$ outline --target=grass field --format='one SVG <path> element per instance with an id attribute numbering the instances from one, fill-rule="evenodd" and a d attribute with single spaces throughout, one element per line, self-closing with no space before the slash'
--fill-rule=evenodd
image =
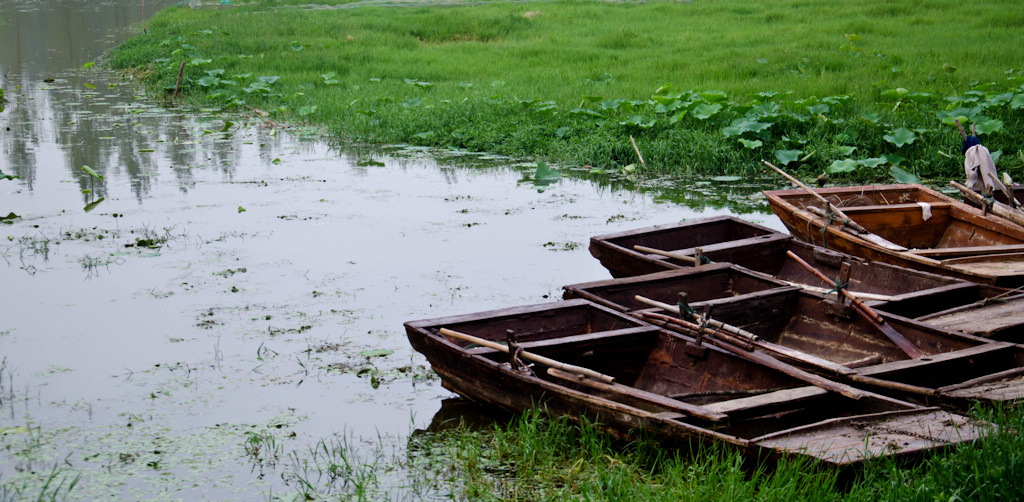
<path id="1" fill-rule="evenodd" d="M 188 103 L 229 108 L 247 105 L 270 112 L 277 121 L 319 123 L 345 141 L 431 145 L 546 159 L 561 164 L 615 170 L 637 161 L 628 136 L 634 136 L 650 170 L 657 173 L 749 174 L 763 157 L 815 175 L 828 169 L 839 180 L 887 179 L 894 164 L 922 177 L 959 177 L 962 169 L 954 117 L 977 125 L 983 143 L 1002 154 L 996 165 L 1015 174 L 1024 166 L 1017 140 L 1024 121 L 1024 7 L 1011 0 L 906 2 L 876 1 L 824 3 L 801 0 L 621 3 L 569 1 L 445 5 L 317 2 L 257 0 L 238 7 L 201 9 L 167 8 L 148 23 L 148 31 L 115 49 L 111 61 L 116 68 L 133 68 L 148 84 L 173 91 L 181 61 L 186 62 L 178 97 Z"/>

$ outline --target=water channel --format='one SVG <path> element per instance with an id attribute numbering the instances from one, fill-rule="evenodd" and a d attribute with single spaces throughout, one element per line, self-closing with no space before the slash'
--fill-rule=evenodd
<path id="1" fill-rule="evenodd" d="M 130 1 L 0 0 L 0 86 L 7 100 L 0 115 L 0 171 L 18 178 L 0 181 L 0 447 L 0 495 L 20 492 L 27 500 L 78 477 L 74 489 L 59 492 L 69 500 L 293 500 L 309 450 L 322 441 L 363 454 L 401 458 L 411 434 L 450 412 L 451 397 L 405 339 L 403 321 L 559 300 L 562 285 L 610 277 L 587 250 L 589 236 L 684 219 L 733 214 L 782 230 L 759 197 L 759 186 L 706 181 L 638 190 L 570 174 L 546 188 L 531 182 L 531 164 L 468 152 L 428 152 L 404 146 L 361 152 L 338 148 L 307 131 L 267 129 L 239 115 L 166 107 L 143 89 L 102 68 L 102 53 L 133 32 L 144 17 L 173 0 Z M 416 498 L 404 490 L 400 472 L 393 485 L 381 488 L 386 498 Z"/>

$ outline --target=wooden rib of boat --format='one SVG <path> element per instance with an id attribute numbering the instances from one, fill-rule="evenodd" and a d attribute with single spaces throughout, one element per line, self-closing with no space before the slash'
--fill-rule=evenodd
<path id="1" fill-rule="evenodd" d="M 889 314 L 884 315 L 885 323 L 908 340 L 924 354 L 919 360 L 912 358 L 872 324 L 854 313 L 850 306 L 792 288 L 769 289 L 740 297 L 711 300 L 690 305 L 696 312 L 703 312 L 706 307 L 714 319 L 742 329 L 760 337 L 762 341 L 847 368 L 835 376 L 881 392 L 927 404 L 935 404 L 962 410 L 968 409 L 977 401 L 1013 405 L 1024 400 L 1024 346 L 1006 342 L 992 341 Z M 836 372 L 834 367 L 793 360 L 797 364 L 827 374 Z M 672 325 L 651 321 L 671 329 Z"/>
<path id="2" fill-rule="evenodd" d="M 635 247 L 656 249 L 684 256 L 693 256 L 699 246 L 709 261 L 733 263 L 784 281 L 821 287 L 821 282 L 804 268 L 787 257 L 786 251 L 792 251 L 830 277 L 837 277 L 844 261 L 850 265 L 849 291 L 890 296 L 908 294 L 935 288 L 954 285 L 962 282 L 949 277 L 878 263 L 872 263 L 838 252 L 794 240 L 792 236 L 732 217 L 711 218 L 643 228 L 595 237 L 591 238 L 590 251 L 614 277 L 628 277 L 670 270 L 688 269 L 695 267 L 690 261 L 671 258 L 660 254 L 638 251 Z"/>
<path id="3" fill-rule="evenodd" d="M 1024 228 L 992 216 L 986 216 L 979 210 L 920 185 L 878 185 L 871 186 L 823 188 L 814 190 L 857 224 L 866 229 L 867 233 L 858 233 L 831 216 L 818 215 L 825 209 L 816 197 L 801 189 L 764 192 L 771 207 L 794 236 L 808 242 L 867 259 L 1004 287 L 1024 286 Z"/>
<path id="4" fill-rule="evenodd" d="M 838 467 L 856 466 L 873 457 L 914 456 L 984 435 L 988 427 L 936 408 L 923 407 L 869 392 L 850 389 L 854 398 L 810 384 L 793 373 L 755 363 L 728 350 L 694 343 L 694 339 L 649 325 L 629 316 L 581 299 L 559 302 L 405 323 L 407 334 L 414 349 L 425 355 L 445 387 L 465 397 L 515 412 L 539 406 L 552 415 L 594 419 L 608 431 L 624 436 L 640 428 L 669 443 L 721 442 L 770 459 L 786 456 L 813 458 Z M 464 341 L 466 335 L 478 337 L 482 342 L 504 341 L 512 329 L 520 350 L 595 371 L 614 378 L 612 384 L 541 365 L 525 371 L 506 352 Z"/>

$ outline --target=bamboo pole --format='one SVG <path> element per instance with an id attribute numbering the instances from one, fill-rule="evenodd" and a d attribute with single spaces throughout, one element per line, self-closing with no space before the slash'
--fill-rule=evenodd
<path id="1" fill-rule="evenodd" d="M 750 341 L 745 339 L 740 340 L 745 343 L 749 343 L 754 348 L 769 352 L 834 373 L 842 375 L 849 375 L 853 373 L 851 369 L 840 364 L 809 354 L 763 340 Z M 644 312 L 643 316 L 659 320 L 665 322 L 679 325 L 691 330 L 700 329 L 697 325 L 675 318 L 654 313 Z M 732 336 L 722 330 L 717 336 L 724 334 Z"/>
<path id="2" fill-rule="evenodd" d="M 950 181 L 950 185 L 956 188 L 961 192 L 965 199 L 969 199 L 975 204 L 983 207 L 989 206 L 992 213 L 1017 225 L 1024 226 L 1024 211 L 1017 209 L 997 201 L 988 201 L 982 196 L 963 185 L 954 181 Z"/>
<path id="3" fill-rule="evenodd" d="M 542 356 L 522 350 L 518 355 L 525 359 L 533 361 L 543 365 L 556 368 L 565 371 L 578 374 L 610 384 L 614 384 L 614 377 L 609 376 L 589 369 L 564 363 Z M 491 341 L 445 328 L 441 328 L 439 332 L 443 335 L 467 341 L 505 353 L 509 352 L 508 347 Z"/>
<path id="4" fill-rule="evenodd" d="M 633 245 L 633 250 L 650 254 L 655 254 L 687 262 L 691 264 L 697 263 L 697 259 L 692 256 L 657 249 L 639 245 Z"/>
<path id="5" fill-rule="evenodd" d="M 707 319 L 707 324 L 712 327 L 731 334 L 748 341 L 757 341 L 761 339 L 754 334 L 737 327 L 729 325 L 713 319 Z M 680 312 L 677 306 L 674 306 L 638 295 L 633 298 L 639 302 L 678 314 Z M 700 320 L 700 316 L 695 314 L 690 314 L 690 317 L 695 320 Z"/>
<path id="6" fill-rule="evenodd" d="M 748 352 L 730 343 L 715 344 L 724 350 L 734 354 L 741 358 L 775 370 L 804 382 L 829 391 L 837 393 L 849 398 L 857 400 L 869 394 L 855 388 L 800 369 L 792 365 L 778 360 L 773 357 L 761 352 Z"/>

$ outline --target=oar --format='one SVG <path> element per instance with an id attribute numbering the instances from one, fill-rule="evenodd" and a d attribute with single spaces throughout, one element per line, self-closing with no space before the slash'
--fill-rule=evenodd
<path id="1" fill-rule="evenodd" d="M 668 397 L 615 383 L 606 383 L 586 378 L 574 373 L 563 371 L 550 366 L 546 372 L 551 376 L 564 380 L 576 383 L 597 390 L 617 394 L 660 406 L 667 409 L 702 419 L 714 422 L 720 422 L 729 419 L 726 414 L 716 412 L 703 407 L 691 404 Z"/>
<path id="2" fill-rule="evenodd" d="M 854 373 L 852 369 L 834 362 L 809 354 L 772 343 L 759 338 L 755 340 L 743 338 L 739 342 L 769 352 L 841 375 L 848 375 Z M 680 319 L 649 312 L 642 312 L 642 316 L 668 323 L 679 325 L 691 330 L 697 330 L 701 328 L 697 325 Z M 667 311 L 678 314 L 678 308 L 667 304 L 650 300 L 649 305 L 655 306 Z M 718 336 L 725 335 L 731 338 L 733 335 L 724 331 L 718 331 Z M 726 339 L 727 343 L 735 343 L 731 340 Z"/>
<path id="3" fill-rule="evenodd" d="M 840 228 L 861 238 L 877 245 L 896 252 L 906 251 L 907 248 L 894 243 L 878 235 L 871 232 L 850 218 L 844 213 L 821 195 L 781 169 L 762 159 L 763 163 L 785 177 L 790 181 L 810 194 L 825 204 L 825 207 L 836 215 L 836 220 L 842 224 Z M 925 261 L 937 263 L 935 260 L 926 259 L 922 260 L 921 257 L 914 256 L 914 261 Z M 806 209 L 812 213 L 815 208 L 810 207 Z"/>
<path id="4" fill-rule="evenodd" d="M 760 352 L 748 352 L 730 343 L 717 343 L 715 345 L 744 359 L 773 369 L 802 381 L 829 391 L 838 393 L 846 397 L 857 400 L 867 394 L 851 386 L 833 381 L 823 377 L 805 371 Z"/>
<path id="5" fill-rule="evenodd" d="M 913 359 L 919 359 L 925 355 L 922 351 L 891 326 L 886 323 L 884 319 L 845 288 L 841 287 L 815 268 L 791 251 L 787 251 L 787 255 L 796 261 L 807 270 L 826 283 L 834 287 L 854 305 L 854 310 L 897 345 L 907 356 Z"/>
<path id="6" fill-rule="evenodd" d="M 709 421 L 720 422 L 728 419 L 727 415 L 711 411 L 701 407 L 635 388 L 615 383 L 614 378 L 589 369 L 556 361 L 549 358 L 522 350 L 517 354 L 521 357 L 549 367 L 548 374 L 561 379 L 571 381 L 587 387 L 628 397 Z M 488 340 L 445 328 L 440 328 L 440 334 L 463 340 L 506 353 L 508 353 L 508 347 Z"/>
<path id="7" fill-rule="evenodd" d="M 614 378 L 589 369 L 564 363 L 542 356 L 521 350 L 518 355 L 523 358 L 551 367 L 565 371 L 582 375 L 610 384 L 614 383 Z M 439 332 L 443 335 L 467 341 L 505 353 L 509 352 L 508 347 L 491 341 L 445 328 L 441 328 Z"/>

